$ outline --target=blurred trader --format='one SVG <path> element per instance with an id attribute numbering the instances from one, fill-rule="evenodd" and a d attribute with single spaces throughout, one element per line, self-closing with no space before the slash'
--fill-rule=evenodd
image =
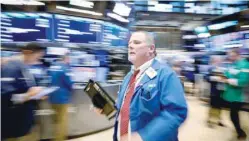
<path id="1" fill-rule="evenodd" d="M 239 111 L 242 106 L 242 102 L 244 101 L 243 89 L 247 84 L 248 86 L 249 78 L 249 64 L 247 60 L 242 58 L 241 57 L 239 51 L 236 49 L 234 49 L 228 52 L 228 54 L 229 60 L 233 63 L 229 69 L 225 72 L 225 76 L 227 77 L 225 89 L 223 96 L 222 96 L 225 101 L 227 101 L 231 111 L 230 112 L 231 119 L 234 125 L 238 135 L 238 139 L 244 139 L 246 138 L 246 134 L 241 128 L 239 118 Z"/>
<path id="2" fill-rule="evenodd" d="M 62 141 L 66 139 L 67 135 L 68 113 L 68 109 L 70 101 L 72 94 L 72 86 L 73 84 L 71 79 L 69 75 L 69 71 L 70 67 L 69 64 L 69 55 L 67 54 L 61 57 L 61 61 L 60 61 L 50 67 L 49 73 L 51 77 L 51 86 L 55 86 L 60 88 L 54 92 L 50 94 L 50 98 L 49 99 L 52 105 L 52 107 L 55 112 L 54 120 L 55 122 L 55 132 L 54 137 L 55 137 L 54 141 Z"/>
<path id="3" fill-rule="evenodd" d="M 1 139 L 9 141 L 30 141 L 37 140 L 32 137 L 31 130 L 34 125 L 34 110 L 36 106 L 36 102 L 34 100 L 30 100 L 30 96 L 31 97 L 37 94 L 42 91 L 43 88 L 37 87 L 33 76 L 28 70 L 30 66 L 38 61 L 44 54 L 44 48 L 34 43 L 29 43 L 26 47 L 22 48 L 22 56 L 16 57 L 19 59 L 11 59 L 3 64 L 2 63 L 1 70 L 1 107 L 2 113 L 1 124 L 2 122 L 1 131 Z"/>
<path id="4" fill-rule="evenodd" d="M 118 110 L 116 117 L 114 136 L 114 141 L 178 141 L 178 129 L 181 124 L 186 119 L 187 113 L 187 106 L 182 86 L 180 81 L 176 74 L 169 66 L 160 64 L 155 58 L 156 54 L 154 39 L 149 33 L 140 31 L 133 33 L 130 39 L 128 53 L 130 62 L 134 65 L 131 70 L 126 76 L 120 88 L 116 105 Z"/>
<path id="5" fill-rule="evenodd" d="M 221 95 L 223 91 L 223 84 L 219 83 L 219 78 L 220 78 L 219 74 L 222 74 L 222 69 L 219 69 L 219 66 L 221 62 L 222 61 L 220 57 L 214 56 L 212 56 L 211 59 L 210 63 L 211 67 L 209 68 L 208 73 L 205 77 L 205 79 L 209 82 L 211 86 L 210 101 L 210 106 L 208 117 L 208 121 L 207 121 L 210 128 L 214 123 L 213 119 L 214 120 L 219 122 L 216 123 L 220 126 L 224 126 L 222 122 L 221 121 L 221 104 L 222 102 Z"/>

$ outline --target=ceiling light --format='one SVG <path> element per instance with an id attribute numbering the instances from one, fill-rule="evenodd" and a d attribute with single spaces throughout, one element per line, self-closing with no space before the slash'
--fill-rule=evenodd
<path id="1" fill-rule="evenodd" d="M 127 19 L 123 18 L 123 17 L 118 15 L 114 13 L 107 13 L 107 17 L 108 16 L 122 22 L 128 23 L 130 21 Z"/>
<path id="2" fill-rule="evenodd" d="M 249 28 L 249 25 L 244 25 L 242 26 L 240 27 L 242 28 Z"/>
<path id="3" fill-rule="evenodd" d="M 6 1 L 1 1 L 2 4 L 7 5 L 34 5 L 38 6 L 41 5 L 45 5 L 45 3 L 33 0 L 4 0 Z"/>
<path id="4" fill-rule="evenodd" d="M 83 0 L 70 0 L 70 4 L 72 5 L 84 7 L 89 8 L 93 8 L 94 4 L 94 3 L 89 1 Z"/>
<path id="5" fill-rule="evenodd" d="M 6 1 L 1 1 L 1 4 L 8 5 L 23 5 L 22 2 L 16 1 L 18 0 L 10 0 Z"/>
<path id="6" fill-rule="evenodd" d="M 99 16 L 102 16 L 104 14 L 96 12 L 87 10 L 83 10 L 74 8 L 70 8 L 61 6 L 56 6 L 56 10 L 57 9 L 68 11 L 76 12 L 88 14 Z"/>
<path id="7" fill-rule="evenodd" d="M 118 14 L 122 16 L 129 16 L 130 12 L 131 12 L 131 8 L 122 3 L 116 3 L 114 8 L 113 11 L 113 12 Z"/>

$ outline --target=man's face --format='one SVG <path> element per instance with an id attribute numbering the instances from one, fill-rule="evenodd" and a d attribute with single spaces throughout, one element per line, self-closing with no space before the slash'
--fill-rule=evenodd
<path id="1" fill-rule="evenodd" d="M 153 53 L 154 49 L 155 48 L 149 47 L 151 46 L 147 44 L 145 35 L 142 33 L 136 32 L 138 33 L 133 33 L 130 39 L 128 47 L 128 60 L 132 63 L 143 63 L 148 60 L 149 57 L 150 59 L 150 54 Z"/>
<path id="2" fill-rule="evenodd" d="M 238 56 L 236 53 L 232 52 L 228 52 L 228 57 L 230 61 L 235 62 L 237 60 Z"/>
<path id="3" fill-rule="evenodd" d="M 33 63 L 38 62 L 40 58 L 41 59 L 44 55 L 44 51 L 37 51 L 39 52 L 35 52 L 31 53 L 31 57 L 29 58 L 31 58 Z"/>

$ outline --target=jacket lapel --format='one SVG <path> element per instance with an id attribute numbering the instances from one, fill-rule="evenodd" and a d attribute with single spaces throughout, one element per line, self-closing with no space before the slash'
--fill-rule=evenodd
<path id="1" fill-rule="evenodd" d="M 145 73 L 143 77 L 139 83 L 136 88 L 135 93 L 140 89 L 141 89 L 143 85 L 147 83 L 151 80 L 155 78 L 156 76 L 152 78 L 149 77 L 146 71 L 145 72 Z M 157 73 L 157 71 L 160 67 L 160 63 L 155 59 L 154 60 L 152 63 L 151 68 L 155 70 L 153 71 L 156 71 Z"/>

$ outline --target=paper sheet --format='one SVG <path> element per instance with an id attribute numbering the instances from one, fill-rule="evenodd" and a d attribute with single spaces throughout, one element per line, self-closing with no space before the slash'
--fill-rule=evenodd
<path id="1" fill-rule="evenodd" d="M 29 98 L 31 99 L 39 99 L 43 97 L 44 96 L 48 95 L 53 92 L 59 89 L 59 87 L 45 87 L 47 88 L 43 88 L 45 89 L 36 95 L 31 97 Z"/>

